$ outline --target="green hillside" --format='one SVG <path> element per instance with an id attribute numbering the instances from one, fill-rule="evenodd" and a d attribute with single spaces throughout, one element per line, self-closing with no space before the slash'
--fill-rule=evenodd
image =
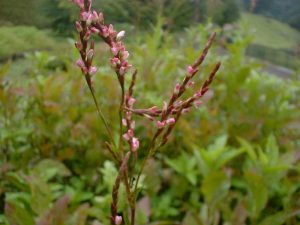
<path id="1" fill-rule="evenodd" d="M 273 19 L 268 18 L 263 16 L 247 13 L 243 13 L 241 19 L 240 23 L 246 26 L 254 37 L 254 44 L 261 45 L 269 48 L 282 49 L 293 49 L 300 45 L 300 32 L 292 28 L 288 25 Z"/>

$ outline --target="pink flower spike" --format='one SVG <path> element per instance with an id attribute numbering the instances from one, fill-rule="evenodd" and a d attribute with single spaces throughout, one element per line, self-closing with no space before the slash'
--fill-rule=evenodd
<path id="1" fill-rule="evenodd" d="M 90 67 L 89 72 L 90 75 L 92 75 L 96 74 L 98 70 L 97 67 L 92 67 L 94 66 Z"/>
<path id="2" fill-rule="evenodd" d="M 132 140 L 131 147 L 133 152 L 136 152 L 139 147 L 139 140 L 137 138 L 133 137 Z"/>
<path id="3" fill-rule="evenodd" d="M 122 216 L 116 216 L 115 219 L 115 224 L 117 225 L 121 225 L 122 223 Z"/>
<path id="4" fill-rule="evenodd" d="M 195 71 L 193 67 L 192 66 L 188 66 L 187 70 L 189 74 L 189 75 L 193 75 L 193 74 Z"/>
<path id="5" fill-rule="evenodd" d="M 127 126 L 127 120 L 123 118 L 122 121 L 123 126 Z"/>
<path id="6" fill-rule="evenodd" d="M 171 125 L 175 124 L 176 121 L 175 118 L 170 118 L 166 120 L 166 124 Z"/>
<path id="7" fill-rule="evenodd" d="M 166 122 L 165 121 L 161 122 L 162 121 L 158 121 L 156 122 L 158 129 L 161 129 L 165 127 Z"/>

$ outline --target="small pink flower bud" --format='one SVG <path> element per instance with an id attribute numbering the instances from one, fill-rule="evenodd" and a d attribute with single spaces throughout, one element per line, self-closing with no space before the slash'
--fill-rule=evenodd
<path id="1" fill-rule="evenodd" d="M 119 72 L 119 73 L 121 76 L 125 74 L 127 70 L 126 67 L 122 67 L 124 66 L 120 67 Z"/>
<path id="2" fill-rule="evenodd" d="M 84 68 L 85 66 L 84 61 L 83 63 L 82 59 L 78 59 L 76 62 L 76 65 L 81 68 Z"/>
<path id="3" fill-rule="evenodd" d="M 122 40 L 122 39 L 125 35 L 125 31 L 121 31 L 117 34 L 116 39 L 118 41 Z"/>
<path id="4" fill-rule="evenodd" d="M 120 55 L 122 59 L 122 60 L 126 60 L 129 56 L 129 52 L 128 51 L 124 51 L 120 53 Z"/>
<path id="5" fill-rule="evenodd" d="M 195 71 L 193 67 L 192 66 L 188 66 L 187 71 L 189 75 L 193 75 L 193 74 Z"/>
<path id="6" fill-rule="evenodd" d="M 123 133 L 123 138 L 127 141 L 131 140 L 130 139 L 129 135 L 127 134 L 129 133 L 125 133 L 124 135 Z"/>
<path id="7" fill-rule="evenodd" d="M 132 140 L 131 147 L 133 152 L 136 152 L 139 147 L 139 140 L 137 138 L 133 137 Z"/>
<path id="8" fill-rule="evenodd" d="M 123 118 L 122 121 L 123 126 L 127 126 L 127 120 Z"/>
<path id="9" fill-rule="evenodd" d="M 80 17 L 81 15 L 81 20 L 83 21 L 87 21 L 90 15 L 90 12 L 89 12 L 83 11 L 85 12 L 81 12 Z"/>
<path id="10" fill-rule="evenodd" d="M 117 33 L 114 29 L 113 25 L 111 23 L 108 28 L 109 37 L 110 35 L 112 39 L 113 38 L 117 35 Z"/>
<path id="11" fill-rule="evenodd" d="M 83 46 L 82 45 L 80 42 L 75 42 L 75 47 L 80 51 L 81 51 Z"/>
<path id="12" fill-rule="evenodd" d="M 191 110 L 188 108 L 186 108 L 182 110 L 182 114 L 186 114 Z"/>
<path id="13" fill-rule="evenodd" d="M 98 70 L 97 67 L 92 67 L 94 66 L 90 67 L 89 72 L 90 75 L 92 75 L 96 74 Z"/>
<path id="14" fill-rule="evenodd" d="M 94 56 L 94 51 L 95 50 L 91 49 L 87 52 L 87 60 L 92 61 L 92 60 Z"/>
<path id="15" fill-rule="evenodd" d="M 100 30 L 94 27 L 91 27 L 90 29 L 91 33 L 98 34 L 100 33 Z"/>
<path id="16" fill-rule="evenodd" d="M 111 51 L 114 56 L 117 56 L 119 52 L 118 48 L 114 47 L 113 48 L 112 46 Z"/>
<path id="17" fill-rule="evenodd" d="M 165 127 L 166 123 L 165 121 L 161 122 L 163 121 L 158 121 L 156 122 L 158 129 L 161 129 Z"/>
<path id="18" fill-rule="evenodd" d="M 128 104 L 131 108 L 133 106 L 136 101 L 137 100 L 132 97 L 131 96 L 128 100 Z"/>
<path id="19" fill-rule="evenodd" d="M 201 91 L 199 91 L 194 94 L 194 98 L 198 98 L 202 97 L 202 95 Z"/>
<path id="20" fill-rule="evenodd" d="M 178 95 L 177 94 L 179 93 L 181 86 L 180 84 L 176 84 L 175 88 L 174 89 L 174 94 Z"/>
<path id="21" fill-rule="evenodd" d="M 95 11 L 93 11 L 92 14 L 92 22 L 97 23 L 99 22 L 99 16 L 97 12 Z"/>
<path id="22" fill-rule="evenodd" d="M 76 28 L 79 33 L 83 31 L 83 29 L 80 22 L 78 21 L 76 21 L 76 25 L 75 23 Z"/>
<path id="23" fill-rule="evenodd" d="M 123 137 L 126 141 L 129 141 L 133 136 L 133 131 L 134 130 L 130 129 L 127 131 L 128 132 L 124 134 Z"/>
<path id="24" fill-rule="evenodd" d="M 122 223 L 122 216 L 116 216 L 115 219 L 115 224 L 117 225 L 121 225 Z"/>
<path id="25" fill-rule="evenodd" d="M 99 21 L 99 23 L 103 23 L 104 19 L 104 16 L 102 12 L 101 11 L 98 15 Z"/>
<path id="26" fill-rule="evenodd" d="M 120 61 L 116 56 L 114 59 L 113 57 L 110 61 L 111 65 L 111 67 L 115 69 L 118 65 L 120 65 L 121 62 Z"/>
<path id="27" fill-rule="evenodd" d="M 166 124 L 171 125 L 175 124 L 176 121 L 175 118 L 170 118 L 166 120 Z"/>
<path id="28" fill-rule="evenodd" d="M 133 129 L 135 128 L 135 121 L 132 121 L 130 125 L 130 128 Z"/>
<path id="29" fill-rule="evenodd" d="M 157 109 L 157 106 L 154 106 L 148 109 L 151 113 L 156 113 Z"/>
<path id="30" fill-rule="evenodd" d="M 168 108 L 168 104 L 165 100 L 163 103 L 163 111 L 166 111 Z"/>
<path id="31" fill-rule="evenodd" d="M 109 31 L 108 27 L 104 26 L 102 28 L 102 36 L 106 38 L 109 36 Z"/>
<path id="32" fill-rule="evenodd" d="M 89 30 L 88 30 L 85 35 L 84 38 L 85 41 L 89 40 L 89 39 L 91 35 L 91 31 Z"/>
<path id="33" fill-rule="evenodd" d="M 132 114 L 132 112 L 128 111 L 126 113 L 126 118 L 129 119 L 131 118 Z"/>

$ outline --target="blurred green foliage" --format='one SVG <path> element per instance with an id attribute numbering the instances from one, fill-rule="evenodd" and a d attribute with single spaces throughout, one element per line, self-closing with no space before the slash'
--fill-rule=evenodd
<path id="1" fill-rule="evenodd" d="M 22 26 L 15 26 L 13 27 L 0 27 L 0 58 L 1 60 L 10 58 L 12 56 L 16 56 L 24 54 L 25 52 L 39 50 L 47 50 L 51 49 L 56 45 L 52 38 L 48 36 L 45 32 L 41 31 L 34 27 Z"/>
<path id="2" fill-rule="evenodd" d="M 300 119 L 299 104 L 300 84 L 299 80 L 276 78 L 262 71 L 259 64 L 246 58 L 245 53 L 251 39 L 247 35 L 237 32 L 232 37 L 235 43 L 225 44 L 225 52 L 216 47 L 210 52 L 196 81 L 202 82 L 217 58 L 224 63 L 211 90 L 204 100 L 204 105 L 180 121 L 172 137 L 172 142 L 158 153 L 156 160 L 151 160 L 145 171 L 138 203 L 139 207 L 138 224 L 163 224 L 204 225 L 225 224 L 240 225 L 299 224 L 300 218 L 299 185 L 300 173 L 299 147 L 300 132 L 299 127 Z M 109 224 L 109 206 L 111 199 L 111 190 L 117 171 L 104 147 L 106 135 L 102 125 L 97 119 L 96 111 L 82 76 L 74 64 L 78 54 L 70 49 L 59 56 L 44 52 L 27 55 L 27 59 L 32 65 L 22 74 L 9 75 L 12 63 L 3 64 L 0 70 L 0 224 L 21 224 L 58 225 Z M 214 28 L 210 25 L 191 28 L 180 34 L 173 35 L 161 29 L 163 22 L 159 20 L 152 32 L 134 37 L 128 47 L 131 53 L 130 61 L 139 69 L 136 91 L 137 107 L 161 105 L 170 95 L 175 84 L 184 75 L 187 66 L 197 57 L 209 34 Z M 93 78 L 97 95 L 114 131 L 118 129 L 117 115 L 118 99 L 117 81 L 108 65 L 108 54 L 101 44 L 96 44 L 97 49 L 101 49 L 95 60 L 100 63 L 100 72 Z M 143 155 L 154 125 L 137 117 L 137 134 L 141 137 L 140 157 Z M 124 199 L 120 199 L 120 212 L 126 210 Z"/>

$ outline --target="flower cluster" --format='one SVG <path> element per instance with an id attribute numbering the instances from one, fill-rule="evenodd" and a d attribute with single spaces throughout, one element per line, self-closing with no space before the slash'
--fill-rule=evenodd
<path id="1" fill-rule="evenodd" d="M 187 89 L 192 87 L 196 84 L 192 79 L 197 73 L 199 69 L 206 57 L 214 39 L 216 36 L 216 32 L 211 35 L 203 51 L 196 61 L 191 65 L 187 67 L 187 72 L 182 82 L 176 84 L 169 100 L 164 102 L 161 110 L 156 106 L 144 109 L 135 109 L 136 100 L 133 96 L 133 90 L 136 82 L 137 70 L 132 74 L 132 79 L 129 88 L 125 91 L 125 81 L 126 75 L 132 66 L 128 61 L 129 53 L 126 49 L 122 41 L 125 35 L 125 31 L 116 32 L 112 24 L 108 25 L 104 23 L 104 14 L 91 10 L 91 0 L 72 0 L 80 9 L 80 20 L 75 23 L 80 39 L 75 45 L 79 52 L 81 57 L 77 60 L 76 64 L 85 76 L 88 85 L 91 91 L 100 116 L 109 134 L 111 143 L 107 143 L 108 149 L 116 160 L 119 166 L 119 172 L 113 187 L 111 210 L 111 225 L 118 225 L 122 224 L 122 217 L 118 215 L 118 195 L 120 183 L 124 182 L 128 202 L 131 209 L 131 225 L 135 222 L 136 194 L 140 176 L 147 161 L 155 152 L 160 147 L 166 144 L 172 131 L 182 115 L 188 113 L 193 106 L 197 108 L 203 104 L 201 99 L 209 89 L 210 85 L 214 79 L 216 74 L 219 69 L 221 64 L 217 63 L 207 79 L 200 88 L 189 97 L 185 98 L 183 96 Z M 109 46 L 111 54 L 110 64 L 117 76 L 121 90 L 121 97 L 119 113 L 120 117 L 120 133 L 119 146 L 114 142 L 114 138 L 96 100 L 91 80 L 91 76 L 97 72 L 97 68 L 93 64 L 94 52 L 94 43 L 92 39 L 93 35 L 97 35 Z M 132 177 L 128 177 L 133 173 L 128 168 L 128 163 L 133 154 L 137 158 L 140 145 L 139 139 L 135 136 L 135 122 L 132 115 L 143 116 L 155 123 L 156 131 L 146 152 L 147 155 L 137 177 L 133 188 L 131 184 Z M 129 150 L 125 152 L 123 145 L 124 139 L 128 144 Z M 112 150 L 112 145 L 116 149 Z"/>

